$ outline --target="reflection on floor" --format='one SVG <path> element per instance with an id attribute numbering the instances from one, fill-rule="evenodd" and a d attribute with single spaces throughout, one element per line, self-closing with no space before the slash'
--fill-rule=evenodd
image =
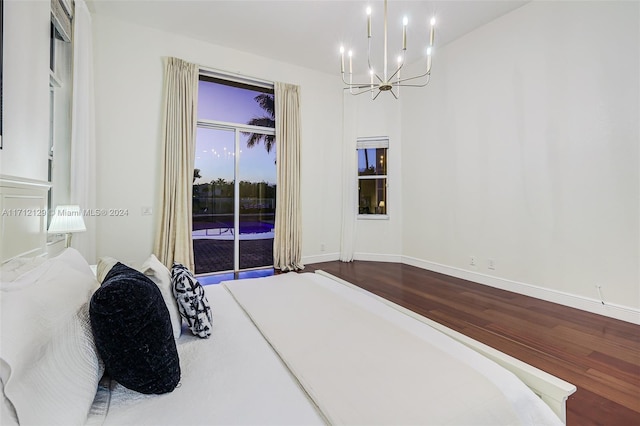
<path id="1" fill-rule="evenodd" d="M 267 268 L 269 269 L 252 270 L 248 271 L 244 271 L 236 273 L 231 272 L 227 273 L 209 275 L 197 276 L 198 282 L 202 285 L 209 285 L 218 284 L 223 281 L 239 279 L 256 278 L 270 276 L 274 274 L 274 268 Z"/>

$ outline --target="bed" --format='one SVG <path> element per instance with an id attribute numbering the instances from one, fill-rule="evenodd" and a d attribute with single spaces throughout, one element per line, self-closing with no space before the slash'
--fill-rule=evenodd
<path id="1" fill-rule="evenodd" d="M 566 398 L 576 390 L 573 385 L 509 357 L 326 273 L 289 273 L 271 277 L 227 282 L 204 288 L 214 319 L 210 337 L 203 339 L 192 335 L 184 322 L 175 341 L 181 370 L 180 381 L 174 391 L 160 395 L 146 395 L 129 389 L 104 375 L 104 364 L 98 355 L 89 322 L 88 302 L 100 286 L 94 272 L 78 252 L 70 248 L 54 258 L 45 260 L 36 248 L 25 248 L 24 254 L 13 251 L 10 259 L 3 259 L 2 286 L 0 290 L 1 313 L 0 378 L 2 382 L 2 424 L 179 425 L 230 424 L 524 424 L 551 425 L 564 423 Z"/>

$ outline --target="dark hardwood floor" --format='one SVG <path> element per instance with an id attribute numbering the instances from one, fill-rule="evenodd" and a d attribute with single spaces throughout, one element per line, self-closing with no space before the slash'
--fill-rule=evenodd
<path id="1" fill-rule="evenodd" d="M 567 406 L 567 425 L 640 425 L 640 326 L 506 291 L 501 290 L 402 264 L 358 261 L 347 263 L 337 261 L 307 265 L 304 272 L 321 269 L 425 316 L 576 385 L 577 391 L 569 399 Z"/>

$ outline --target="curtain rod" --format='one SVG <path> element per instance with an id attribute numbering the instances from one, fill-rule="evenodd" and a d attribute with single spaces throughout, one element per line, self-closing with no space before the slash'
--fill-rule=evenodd
<path id="1" fill-rule="evenodd" d="M 245 75 L 212 68 L 200 65 L 198 65 L 200 72 L 213 77 L 217 77 L 251 85 L 270 89 L 274 89 L 274 82 L 250 76 Z"/>

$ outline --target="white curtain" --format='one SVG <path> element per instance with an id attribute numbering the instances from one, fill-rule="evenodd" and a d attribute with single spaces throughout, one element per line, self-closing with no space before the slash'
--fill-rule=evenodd
<path id="1" fill-rule="evenodd" d="M 343 97 L 343 109 L 344 107 L 343 120 L 342 187 L 342 220 L 341 235 L 340 260 L 344 262 L 349 262 L 354 260 L 355 245 L 357 206 L 358 189 L 356 176 L 357 172 L 356 130 L 355 126 L 356 120 L 356 102 L 353 96 L 345 91 Z"/>
<path id="2" fill-rule="evenodd" d="M 164 103 L 164 113 L 161 206 L 154 247 L 154 252 L 160 261 L 170 268 L 174 261 L 184 264 L 194 272 L 194 261 L 192 239 L 192 190 L 195 154 L 195 142 L 197 121 L 198 85 L 198 66 L 176 58 L 167 58 L 165 64 Z"/>
<path id="3" fill-rule="evenodd" d="M 92 24 L 91 16 L 84 0 L 76 0 L 73 33 L 73 77 L 72 110 L 71 149 L 70 198 L 71 204 L 77 204 L 83 209 L 92 209 L 96 207 L 96 147 L 94 91 Z M 71 245 L 78 250 L 90 264 L 96 263 L 96 222 L 93 216 L 84 216 L 86 232 L 75 234 Z"/>
<path id="4" fill-rule="evenodd" d="M 301 143 L 299 86 L 276 82 L 274 86 L 275 97 L 277 182 L 276 197 L 276 210 L 274 244 L 274 268 L 284 271 L 290 271 L 303 269 L 302 259 L 302 236 L 300 190 L 301 184 Z"/>

